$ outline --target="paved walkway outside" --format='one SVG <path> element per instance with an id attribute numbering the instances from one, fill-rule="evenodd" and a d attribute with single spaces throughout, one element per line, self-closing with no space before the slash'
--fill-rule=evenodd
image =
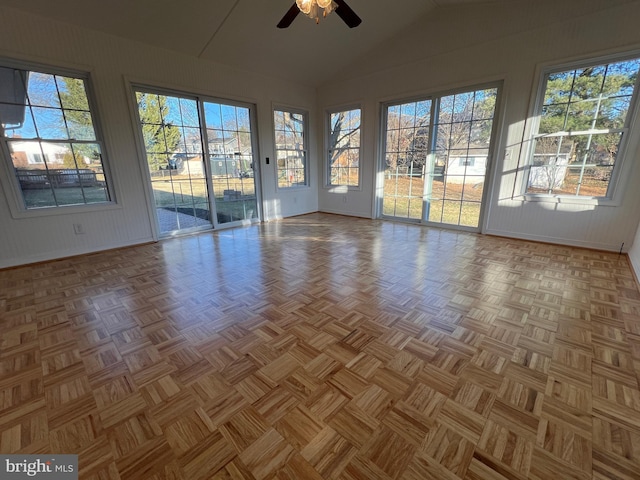
<path id="1" fill-rule="evenodd" d="M 203 226 L 211 226 L 211 222 L 194 216 L 188 215 L 178 212 L 172 211 L 162 208 L 156 208 L 158 220 L 161 233 L 166 233 L 178 230 Z"/>

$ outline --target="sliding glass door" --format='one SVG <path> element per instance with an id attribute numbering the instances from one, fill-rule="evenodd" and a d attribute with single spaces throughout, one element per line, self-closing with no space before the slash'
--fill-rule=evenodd
<path id="1" fill-rule="evenodd" d="M 484 195 L 484 186 L 493 139 L 493 127 L 498 87 L 473 90 L 408 102 L 386 105 L 384 113 L 384 151 L 383 170 L 384 182 L 380 214 L 383 217 L 454 226 L 475 230 L 479 229 Z"/>
<path id="2" fill-rule="evenodd" d="M 136 92 L 140 125 L 144 142 L 147 163 L 160 235 L 197 228 L 211 228 L 212 224 L 203 151 L 198 104 L 196 99 L 180 97 L 144 92 Z"/>
<path id="3" fill-rule="evenodd" d="M 217 223 L 222 224 L 258 218 L 256 186 L 256 176 L 254 170 L 254 150 L 249 107 L 209 102 L 204 102 L 203 106 L 206 123 L 206 130 L 211 183 L 213 190 Z"/>
<path id="4" fill-rule="evenodd" d="M 425 194 L 425 171 L 431 128 L 432 100 L 424 100 L 394 105 L 389 105 L 386 109 L 385 162 L 384 178 L 383 215 L 397 218 L 418 220 L 422 219 L 423 205 Z"/>
<path id="5" fill-rule="evenodd" d="M 143 140 L 159 234 L 165 236 L 181 232 L 210 228 L 225 224 L 234 224 L 258 219 L 258 195 L 254 170 L 255 140 L 252 127 L 253 109 L 251 105 L 226 104 L 193 97 L 137 89 L 135 93 L 141 134 Z"/>

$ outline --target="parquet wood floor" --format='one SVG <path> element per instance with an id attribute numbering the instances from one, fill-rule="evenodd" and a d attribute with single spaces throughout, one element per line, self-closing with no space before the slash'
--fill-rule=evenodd
<path id="1" fill-rule="evenodd" d="M 314 214 L 258 226 L 172 239 L 154 244 L 0 271 L 0 453 L 77 453 L 81 479 L 304 479 L 369 480 L 640 479 L 640 294 L 624 255 L 330 215 Z"/>

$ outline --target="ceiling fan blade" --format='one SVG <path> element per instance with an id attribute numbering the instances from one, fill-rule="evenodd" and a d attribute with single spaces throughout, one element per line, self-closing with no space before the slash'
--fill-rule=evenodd
<path id="1" fill-rule="evenodd" d="M 353 28 L 358 26 L 362 21 L 358 15 L 350 8 L 344 0 L 334 0 L 338 6 L 335 10 L 336 14 L 346 23 L 349 28 Z"/>
<path id="2" fill-rule="evenodd" d="M 277 25 L 277 28 L 283 29 L 289 27 L 300 11 L 295 2 L 292 6 L 283 17 Z"/>

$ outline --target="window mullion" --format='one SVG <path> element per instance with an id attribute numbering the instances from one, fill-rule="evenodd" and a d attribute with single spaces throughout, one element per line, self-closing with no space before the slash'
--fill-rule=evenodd
<path id="1" fill-rule="evenodd" d="M 424 196 L 422 218 L 423 222 L 429 220 L 432 199 L 433 182 L 435 173 L 435 169 L 437 145 L 437 128 L 436 124 L 439 113 L 441 97 L 432 98 L 430 111 L 429 138 L 427 146 L 427 161 L 428 167 L 425 176 L 423 194 Z"/>
<path id="2" fill-rule="evenodd" d="M 199 119 L 199 124 L 201 133 L 201 137 L 205 177 L 205 182 L 207 189 L 208 200 L 211 213 L 210 217 L 214 228 L 218 227 L 217 211 L 215 203 L 215 194 L 213 186 L 213 173 L 211 167 L 211 154 L 209 150 L 209 139 L 205 115 L 204 103 L 199 99 L 197 100 Z"/>

